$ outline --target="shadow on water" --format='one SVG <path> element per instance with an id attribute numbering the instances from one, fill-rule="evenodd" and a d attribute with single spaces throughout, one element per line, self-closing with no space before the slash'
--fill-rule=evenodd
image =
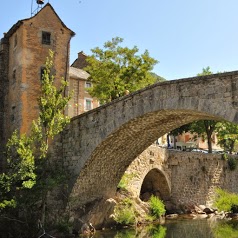
<path id="1" fill-rule="evenodd" d="M 94 238 L 155 238 L 238 238 L 238 221 L 225 221 L 221 220 L 221 221 L 212 222 L 209 220 L 203 219 L 205 220 L 190 220 L 183 219 L 181 220 L 174 220 L 168 221 L 163 225 L 156 225 L 152 226 L 152 225 L 145 227 L 141 227 L 136 230 L 130 229 L 102 231 L 98 231 L 93 237 Z"/>

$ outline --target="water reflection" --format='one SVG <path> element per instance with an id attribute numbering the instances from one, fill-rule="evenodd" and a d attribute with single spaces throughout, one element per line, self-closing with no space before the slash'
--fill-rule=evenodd
<path id="1" fill-rule="evenodd" d="M 227 238 L 238 238 L 238 221 L 222 221 L 212 222 L 209 220 L 203 219 L 205 220 L 197 220 L 183 219 L 181 220 L 176 220 L 168 221 L 163 225 L 157 225 L 153 226 L 151 225 L 147 227 L 139 228 L 137 230 L 129 229 L 125 229 L 117 231 L 109 230 L 111 231 L 97 231 L 93 238 L 150 238 Z"/>
<path id="2" fill-rule="evenodd" d="M 233 238 L 237 238 L 238 236 L 238 222 L 236 221 L 223 222 L 225 221 L 221 222 L 220 222 L 213 225 L 212 228 L 214 235 L 215 238 L 222 238 L 226 237 Z"/>

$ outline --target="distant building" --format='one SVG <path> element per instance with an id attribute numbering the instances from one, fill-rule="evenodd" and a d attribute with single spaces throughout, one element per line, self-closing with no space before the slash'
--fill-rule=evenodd
<path id="1" fill-rule="evenodd" d="M 92 86 L 92 82 L 88 79 L 90 75 L 85 71 L 83 70 L 87 65 L 88 64 L 86 60 L 87 56 L 87 55 L 82 52 L 84 51 L 82 51 L 78 53 L 78 57 L 72 64 L 69 71 L 69 91 L 73 91 L 73 98 L 70 100 L 68 110 L 68 115 L 72 117 L 95 108 L 99 106 L 99 103 L 97 99 L 92 97 L 91 96 L 87 91 L 87 87 L 88 88 Z"/>
<path id="2" fill-rule="evenodd" d="M 99 106 L 99 103 L 97 99 L 91 97 L 89 93 L 87 92 L 87 88 L 91 87 L 92 83 L 88 80 L 89 74 L 85 71 L 79 68 L 76 68 L 71 66 L 69 70 L 69 90 L 74 92 L 72 98 L 69 103 L 68 110 L 68 115 L 71 117 L 76 116 Z"/>
<path id="3" fill-rule="evenodd" d="M 185 150 L 189 150 L 195 148 L 203 149 L 204 150 L 208 150 L 208 147 L 207 140 L 205 140 L 201 137 L 196 136 L 196 134 L 193 134 L 189 132 L 185 132 L 187 133 L 184 133 L 175 137 L 175 138 L 172 135 L 171 140 L 171 146 L 176 149 Z M 212 135 L 212 149 L 215 150 L 222 150 L 220 146 L 217 144 L 218 142 L 217 136 L 214 132 Z M 174 138 L 175 139 L 175 143 L 174 140 Z"/>
<path id="4" fill-rule="evenodd" d="M 73 62 L 71 66 L 76 68 L 83 69 L 88 65 L 87 60 L 86 62 L 87 56 L 83 51 L 82 51 L 78 53 L 78 58 Z"/>
<path id="5" fill-rule="evenodd" d="M 56 77 L 55 85 L 59 85 L 62 76 L 68 81 L 70 40 L 75 34 L 61 20 L 50 4 L 48 3 L 35 15 L 30 18 L 18 21 L 4 36 L 1 40 L 0 47 L 0 150 L 3 151 L 3 146 L 14 130 L 19 129 L 21 133 L 27 133 L 30 129 L 32 120 L 36 119 L 39 113 L 37 99 L 40 95 L 40 88 L 45 61 L 50 49 L 55 52 L 54 61 L 54 73 Z"/>

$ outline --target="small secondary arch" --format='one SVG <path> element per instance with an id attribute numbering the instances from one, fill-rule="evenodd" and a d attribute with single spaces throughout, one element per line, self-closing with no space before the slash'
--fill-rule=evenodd
<path id="1" fill-rule="evenodd" d="M 140 199 L 143 201 L 148 201 L 151 196 L 153 195 L 159 198 L 164 201 L 166 201 L 170 199 L 170 193 L 171 191 L 167 180 L 166 177 L 162 171 L 156 168 L 154 168 L 148 172 L 143 181 L 140 192 Z"/>

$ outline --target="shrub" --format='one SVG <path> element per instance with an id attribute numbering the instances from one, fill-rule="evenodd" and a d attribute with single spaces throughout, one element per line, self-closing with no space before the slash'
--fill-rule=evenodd
<path id="1" fill-rule="evenodd" d="M 115 216 L 114 219 L 116 222 L 122 225 L 130 225 L 135 224 L 136 218 L 135 210 L 133 202 L 128 198 L 127 198 L 123 200 L 115 206 L 114 215 Z"/>
<path id="2" fill-rule="evenodd" d="M 228 159 L 228 155 L 225 153 L 221 155 L 221 159 L 223 160 L 227 160 Z"/>
<path id="3" fill-rule="evenodd" d="M 65 234 L 71 233 L 70 232 L 71 228 L 72 228 L 72 224 L 67 220 L 65 219 L 63 219 L 59 221 L 56 225 L 56 227 L 57 231 L 61 232 Z"/>
<path id="4" fill-rule="evenodd" d="M 230 171 L 231 169 L 232 171 L 236 169 L 237 165 L 237 160 L 233 157 L 229 157 L 227 161 Z"/>
<path id="5" fill-rule="evenodd" d="M 125 173 L 122 177 L 117 187 L 118 189 L 127 190 L 127 188 L 129 184 L 130 180 L 136 176 L 136 174 L 129 174 Z"/>
<path id="6" fill-rule="evenodd" d="M 214 205 L 220 211 L 230 211 L 234 210 L 234 208 L 238 206 L 238 195 L 234 193 L 230 193 L 223 190 L 219 188 L 216 191 L 216 196 L 215 200 Z"/>
<path id="7" fill-rule="evenodd" d="M 165 214 L 166 210 L 165 211 L 165 206 L 161 200 L 157 197 L 153 195 L 152 195 L 149 200 L 149 203 L 151 214 L 155 219 L 157 219 L 161 216 Z"/>

